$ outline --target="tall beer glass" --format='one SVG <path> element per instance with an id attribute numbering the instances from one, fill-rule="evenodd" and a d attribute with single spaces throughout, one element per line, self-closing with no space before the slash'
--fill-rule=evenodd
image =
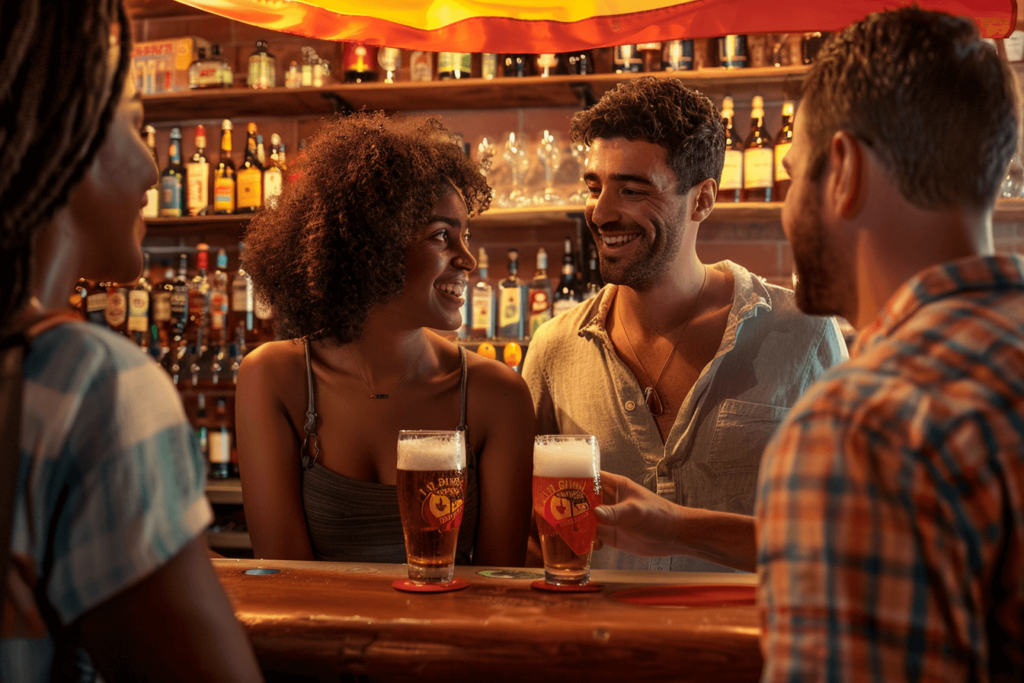
<path id="1" fill-rule="evenodd" d="M 584 435 L 544 435 L 536 437 L 534 451 L 533 506 L 539 531 L 545 569 L 545 579 L 548 584 L 581 586 L 589 582 L 592 547 L 597 528 L 597 522 L 593 510 L 600 502 L 600 453 L 596 437 Z"/>
<path id="2" fill-rule="evenodd" d="M 399 435 L 398 443 L 397 488 L 407 556 L 409 579 L 415 583 L 450 583 L 453 577 L 455 556 L 459 530 L 463 514 L 467 478 L 465 434 L 459 431 L 403 431 Z"/>

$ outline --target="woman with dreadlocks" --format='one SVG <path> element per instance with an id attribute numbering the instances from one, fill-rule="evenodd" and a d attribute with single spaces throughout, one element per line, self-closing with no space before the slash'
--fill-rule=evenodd
<path id="1" fill-rule="evenodd" d="M 210 566 L 202 533 L 212 516 L 204 497 L 202 463 L 177 394 L 160 368 L 123 337 L 62 315 L 77 277 L 130 282 L 141 271 L 141 209 L 146 189 L 156 181 L 156 170 L 139 134 L 143 109 L 127 74 L 130 50 L 128 22 L 119 0 L 0 0 L 0 339 L 4 368 L 3 418 L 21 413 L 21 420 L 5 420 L 3 437 L 17 437 L 13 445 L 0 442 L 3 464 L 0 528 L 4 533 L 3 578 L 8 579 L 0 644 L 0 679 L 5 681 L 86 680 L 98 670 L 107 681 L 166 680 L 240 681 L 260 679 L 253 653 Z"/>

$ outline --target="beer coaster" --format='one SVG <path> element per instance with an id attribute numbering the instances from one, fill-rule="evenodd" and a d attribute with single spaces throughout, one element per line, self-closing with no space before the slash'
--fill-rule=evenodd
<path id="1" fill-rule="evenodd" d="M 755 587 L 742 585 L 676 585 L 674 586 L 658 586 L 623 590 L 612 593 L 610 597 L 615 601 L 638 605 L 671 607 L 722 606 L 755 605 Z"/>
<path id="2" fill-rule="evenodd" d="M 572 585 L 561 585 L 549 584 L 543 580 L 535 581 L 530 584 L 532 588 L 545 591 L 556 592 L 598 592 L 603 589 L 603 585 L 599 584 L 590 583 L 578 586 Z"/>
<path id="3" fill-rule="evenodd" d="M 405 592 L 432 593 L 452 592 L 464 589 L 470 585 L 465 579 L 455 578 L 450 583 L 444 584 L 418 584 L 406 579 L 393 582 L 392 587 L 397 590 Z"/>

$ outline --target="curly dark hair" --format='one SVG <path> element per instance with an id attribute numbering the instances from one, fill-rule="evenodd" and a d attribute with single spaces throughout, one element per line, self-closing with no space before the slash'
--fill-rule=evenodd
<path id="1" fill-rule="evenodd" d="M 676 190 L 680 195 L 708 177 L 719 183 L 724 161 L 726 136 L 720 113 L 708 97 L 686 87 L 676 78 L 643 77 L 621 82 L 590 109 L 578 112 L 571 121 L 571 140 L 589 145 L 596 139 L 624 138 L 631 141 L 640 140 L 666 148 L 668 165 L 676 175 Z"/>
<path id="2" fill-rule="evenodd" d="M 810 169 L 811 180 L 820 179 L 826 165 L 829 140 L 842 129 L 862 140 L 879 158 L 906 199 L 925 210 L 959 205 L 979 208 L 992 206 L 1018 139 L 1018 93 L 1014 76 L 992 48 L 980 39 L 977 27 L 971 20 L 912 7 L 873 14 L 847 28 L 823 47 L 805 80 L 802 107 L 814 154 Z"/>
<path id="3" fill-rule="evenodd" d="M 326 339 L 342 345 L 359 339 L 370 309 L 393 300 L 405 286 L 405 252 L 415 230 L 427 223 L 434 205 L 452 185 L 463 195 L 471 217 L 488 209 L 492 192 L 477 164 L 469 159 L 454 136 L 436 118 L 388 118 L 381 112 L 355 114 L 322 124 L 299 163 L 300 177 L 286 185 L 275 209 L 263 209 L 251 222 L 245 234 L 244 267 L 253 280 L 257 295 L 275 308 L 280 335 L 284 338 Z"/>

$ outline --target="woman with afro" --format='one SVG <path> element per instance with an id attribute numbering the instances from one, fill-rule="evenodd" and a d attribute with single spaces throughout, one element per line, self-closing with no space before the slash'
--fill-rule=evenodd
<path id="1" fill-rule="evenodd" d="M 456 562 L 496 566 L 523 566 L 529 529 L 534 415 L 529 391 L 519 375 L 502 364 L 462 350 L 430 329 L 457 330 L 469 274 L 477 265 L 469 249 L 469 218 L 487 209 L 491 192 L 477 165 L 468 159 L 453 136 L 435 120 L 388 118 L 380 113 L 360 113 L 324 124 L 309 144 L 299 177 L 287 185 L 276 208 L 255 216 L 246 234 L 245 268 L 264 302 L 274 307 L 282 340 L 262 345 L 243 360 L 237 386 L 237 434 L 246 518 L 256 558 L 403 563 L 406 559 L 396 488 L 397 438 L 400 429 L 467 430 L 468 482 Z"/>

